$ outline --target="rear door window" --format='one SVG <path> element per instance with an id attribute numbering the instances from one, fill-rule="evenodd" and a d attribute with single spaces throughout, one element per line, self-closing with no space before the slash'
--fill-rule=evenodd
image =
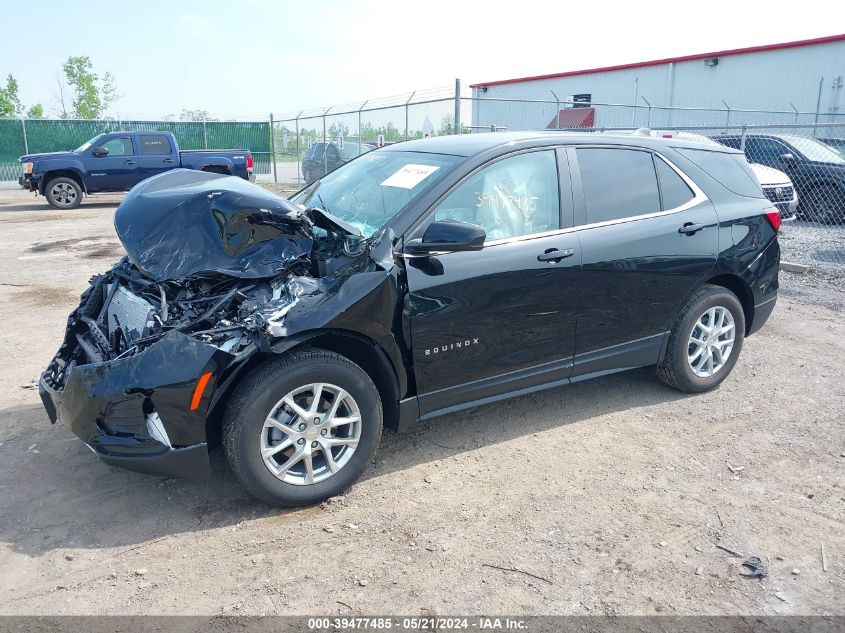
<path id="1" fill-rule="evenodd" d="M 647 151 L 617 148 L 578 148 L 577 155 L 585 201 L 587 222 L 589 224 L 616 220 L 661 211 L 661 206 L 658 185 L 651 153 Z"/>
<path id="2" fill-rule="evenodd" d="M 163 135 L 139 135 L 139 139 L 141 155 L 168 155 L 172 153 L 172 149 L 168 137 Z"/>

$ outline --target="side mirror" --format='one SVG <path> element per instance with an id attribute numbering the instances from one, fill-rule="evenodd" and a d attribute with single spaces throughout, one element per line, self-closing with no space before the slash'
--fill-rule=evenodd
<path id="1" fill-rule="evenodd" d="M 779 156 L 779 161 L 782 163 L 793 163 L 796 161 L 795 156 L 791 153 L 785 153 Z"/>
<path id="2" fill-rule="evenodd" d="M 106 156 L 110 153 L 109 152 L 108 148 L 101 146 L 102 147 L 98 147 L 93 150 L 93 156 L 98 157 L 102 157 Z"/>
<path id="3" fill-rule="evenodd" d="M 426 255 L 435 252 L 477 251 L 483 248 L 486 237 L 485 231 L 479 226 L 473 224 L 451 220 L 434 221 L 429 225 L 421 239 L 417 238 L 405 244 L 404 253 L 410 255 Z"/>

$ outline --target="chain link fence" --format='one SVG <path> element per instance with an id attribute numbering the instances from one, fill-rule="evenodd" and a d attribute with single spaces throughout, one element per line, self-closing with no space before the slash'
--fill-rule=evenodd
<path id="1" fill-rule="evenodd" d="M 841 282 L 845 277 L 845 114 L 772 110 L 663 107 L 646 102 L 635 104 L 614 104 L 579 101 L 485 97 L 482 91 L 462 91 L 459 80 L 454 87 L 430 89 L 387 98 L 271 116 L 268 121 L 182 122 L 175 121 L 61 120 L 32 120 L 0 119 L 0 180 L 16 180 L 21 170 L 16 158 L 22 154 L 73 149 L 98 133 L 122 130 L 172 131 L 183 149 L 248 148 L 254 155 L 256 172 L 279 183 L 289 192 L 320 177 L 361 154 L 383 145 L 435 136 L 484 132 L 554 130 L 589 133 L 613 132 L 624 133 L 645 127 L 654 135 L 687 137 L 706 142 L 716 142 L 743 150 L 770 199 L 778 206 L 784 219 L 781 241 L 784 259 L 810 265 L 816 273 Z"/>
<path id="2" fill-rule="evenodd" d="M 173 132 L 181 149 L 249 149 L 254 157 L 254 171 L 259 174 L 271 174 L 271 151 L 270 126 L 268 121 L 208 121 L 192 122 L 157 120 L 136 120 L 0 119 L 0 181 L 17 180 L 22 171 L 17 157 L 26 154 L 72 150 L 101 133 L 121 131 L 152 131 Z"/>
<path id="3" fill-rule="evenodd" d="M 767 195 L 778 208 L 784 220 L 780 233 L 784 260 L 809 265 L 815 273 L 841 283 L 845 276 L 845 115 L 813 112 L 732 109 L 665 107 L 649 104 L 613 104 L 543 99 L 486 98 L 481 92 L 464 92 L 458 82 L 454 88 L 442 88 L 374 101 L 297 112 L 273 117 L 272 124 L 275 153 L 274 179 L 291 189 L 300 188 L 359 155 L 382 145 L 433 136 L 484 132 L 553 130 L 589 133 L 628 133 L 640 128 L 650 128 L 652 135 L 685 137 L 702 142 L 721 143 L 744 151 Z"/>

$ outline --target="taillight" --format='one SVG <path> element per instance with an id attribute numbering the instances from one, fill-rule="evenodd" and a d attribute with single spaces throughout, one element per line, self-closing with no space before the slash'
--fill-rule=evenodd
<path id="1" fill-rule="evenodd" d="M 251 155 L 247 155 L 246 158 L 246 165 L 247 169 L 253 169 L 253 156 Z"/>
<path id="2" fill-rule="evenodd" d="M 775 208 L 770 208 L 765 211 L 765 214 L 773 229 L 778 232 L 782 222 L 779 211 Z"/>

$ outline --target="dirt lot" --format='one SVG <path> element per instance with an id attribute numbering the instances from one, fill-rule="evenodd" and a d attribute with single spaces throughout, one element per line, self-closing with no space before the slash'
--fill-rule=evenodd
<path id="1" fill-rule="evenodd" d="M 385 434 L 376 464 L 349 493 L 320 507 L 280 512 L 250 500 L 215 453 L 211 483 L 194 484 L 127 473 L 101 464 L 66 428 L 51 426 L 30 383 L 58 347 L 66 318 L 91 274 L 104 269 L 122 252 L 111 227 L 113 199 L 98 199 L 73 212 L 57 213 L 15 191 L 0 194 L 0 614 L 276 614 L 453 613 L 572 614 L 845 614 L 845 324 L 841 285 L 783 276 L 784 296 L 765 330 L 749 339 L 734 373 L 717 392 L 689 398 L 662 385 L 645 369 L 516 399 L 428 422 L 406 435 Z M 742 578 L 741 561 L 716 545 L 761 558 L 770 573 L 764 580 Z"/>

